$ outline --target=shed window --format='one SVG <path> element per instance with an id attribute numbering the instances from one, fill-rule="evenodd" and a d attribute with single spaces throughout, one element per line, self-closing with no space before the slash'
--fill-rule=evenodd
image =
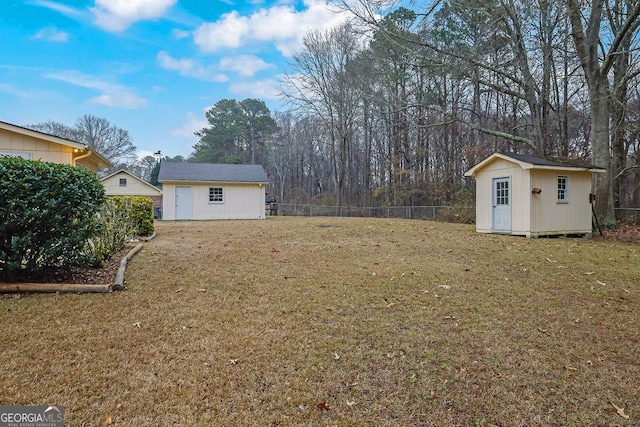
<path id="1" fill-rule="evenodd" d="M 119 186 L 122 187 L 126 187 L 127 185 L 127 179 L 125 178 L 120 178 L 119 181 Z"/>
<path id="2" fill-rule="evenodd" d="M 209 202 L 212 203 L 221 203 L 224 201 L 223 194 L 223 188 L 221 187 L 210 187 L 209 190 Z"/>
<path id="3" fill-rule="evenodd" d="M 495 193 L 496 200 L 496 205 L 501 205 L 505 206 L 509 205 L 509 182 L 506 180 L 501 180 L 496 183 L 496 190 L 495 188 L 496 194 Z"/>
<path id="4" fill-rule="evenodd" d="M 557 180 L 558 192 L 558 203 L 567 203 L 569 202 L 568 195 L 568 176 L 558 176 Z"/>

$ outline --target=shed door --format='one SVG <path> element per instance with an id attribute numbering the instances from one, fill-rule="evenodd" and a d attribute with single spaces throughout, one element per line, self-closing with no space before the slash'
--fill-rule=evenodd
<path id="1" fill-rule="evenodd" d="M 192 219 L 192 188 L 189 186 L 176 186 L 175 193 L 175 220 L 188 220 Z"/>
<path id="2" fill-rule="evenodd" d="M 507 178 L 493 178 L 493 197 L 492 230 L 500 232 L 511 232 L 511 219 L 510 186 L 510 178 L 506 177 Z"/>

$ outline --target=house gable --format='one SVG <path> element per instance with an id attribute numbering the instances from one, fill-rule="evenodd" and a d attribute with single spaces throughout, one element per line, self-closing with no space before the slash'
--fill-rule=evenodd
<path id="1" fill-rule="evenodd" d="M 0 154 L 13 155 L 35 160 L 39 160 L 84 167 L 95 172 L 101 167 L 112 167 L 111 163 L 89 146 L 81 143 L 0 121 Z"/>
<path id="2" fill-rule="evenodd" d="M 156 187 L 145 181 L 125 170 L 119 170 L 101 179 L 107 196 L 120 195 L 145 196 L 162 196 L 162 191 Z"/>

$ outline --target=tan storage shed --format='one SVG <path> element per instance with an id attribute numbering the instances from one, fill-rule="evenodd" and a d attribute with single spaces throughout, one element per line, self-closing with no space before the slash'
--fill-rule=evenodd
<path id="1" fill-rule="evenodd" d="M 467 171 L 464 176 L 476 177 L 476 232 L 508 234 L 534 237 L 558 235 L 586 235 L 592 233 L 592 217 L 591 198 L 593 173 L 604 173 L 605 169 L 561 161 L 545 159 L 536 156 L 508 153 L 494 153 Z"/>

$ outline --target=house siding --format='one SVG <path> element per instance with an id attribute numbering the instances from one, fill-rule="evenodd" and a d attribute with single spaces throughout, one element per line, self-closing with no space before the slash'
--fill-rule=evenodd
<path id="1" fill-rule="evenodd" d="M 100 167 L 110 167 L 111 163 L 86 145 L 76 142 L 41 133 L 0 121 L 0 153 L 21 156 L 36 160 L 74 166 L 80 166 L 96 173 Z"/>
<path id="2" fill-rule="evenodd" d="M 71 165 L 73 162 L 73 148 L 34 138 L 30 136 L 8 131 L 4 129 L 0 129 L 0 151 L 10 153 L 29 153 L 32 160 L 39 160 L 62 164 L 67 164 Z"/>

